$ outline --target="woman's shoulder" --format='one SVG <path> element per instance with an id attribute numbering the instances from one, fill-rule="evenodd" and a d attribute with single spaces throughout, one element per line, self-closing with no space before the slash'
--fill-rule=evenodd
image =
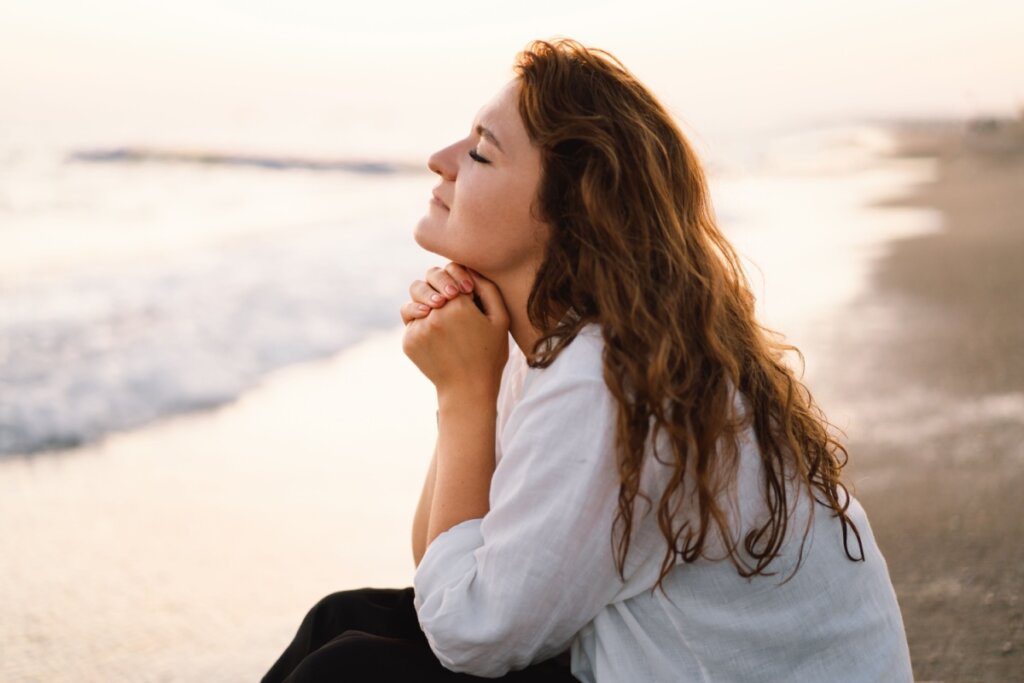
<path id="1" fill-rule="evenodd" d="M 546 374 L 553 378 L 557 377 L 582 379 L 589 378 L 603 378 L 603 358 L 604 342 L 599 324 L 595 323 L 588 323 L 582 327 L 569 344 L 564 347 L 548 367 L 541 369 Z"/>
<path id="2" fill-rule="evenodd" d="M 525 355 L 513 341 L 510 345 L 509 357 L 502 379 L 502 387 L 499 393 L 499 415 L 507 416 L 514 406 L 529 396 L 561 394 L 571 388 L 588 385 L 588 395 L 594 399 L 601 398 L 600 387 L 607 388 L 604 382 L 603 353 L 603 339 L 598 325 L 592 323 L 584 326 L 571 341 L 562 349 L 551 363 L 544 367 L 531 367 Z M 589 391 L 590 386 L 599 391 Z"/>

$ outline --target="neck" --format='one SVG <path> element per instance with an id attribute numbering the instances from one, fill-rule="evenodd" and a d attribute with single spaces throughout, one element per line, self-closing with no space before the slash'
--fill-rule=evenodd
<path id="1" fill-rule="evenodd" d="M 510 333 L 520 350 L 529 358 L 532 353 L 535 344 L 542 334 L 531 324 L 527 312 L 527 302 L 532 284 L 532 278 L 515 277 L 504 277 L 498 276 L 493 281 L 500 291 L 508 312 L 510 321 Z"/>
<path id="2" fill-rule="evenodd" d="M 502 275 L 496 276 L 492 280 L 500 291 L 508 312 L 510 321 L 510 332 L 516 344 L 527 358 L 531 358 L 534 347 L 541 336 L 541 331 L 532 325 L 527 313 L 527 303 L 534 280 L 535 271 L 531 271 L 530 277 L 524 277 L 520 274 Z M 559 315 L 564 315 L 564 310 Z"/>

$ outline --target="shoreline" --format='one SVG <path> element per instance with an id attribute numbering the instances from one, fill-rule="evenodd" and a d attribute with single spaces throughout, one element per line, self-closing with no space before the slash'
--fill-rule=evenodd
<path id="1" fill-rule="evenodd" d="M 840 356 L 868 358 L 858 379 L 844 375 L 843 390 L 857 396 L 862 408 L 850 446 L 853 480 L 864 485 L 858 495 L 869 512 L 873 530 L 887 560 L 904 618 L 917 681 L 1007 681 L 1024 669 L 1024 515 L 1024 375 L 1024 207 L 1024 119 L 998 125 L 897 127 L 897 156 L 932 156 L 938 160 L 938 179 L 880 205 L 891 207 L 926 207 L 941 211 L 944 227 L 940 232 L 895 240 L 873 271 L 871 293 L 859 304 L 878 324 L 867 325 L 840 344 Z"/>

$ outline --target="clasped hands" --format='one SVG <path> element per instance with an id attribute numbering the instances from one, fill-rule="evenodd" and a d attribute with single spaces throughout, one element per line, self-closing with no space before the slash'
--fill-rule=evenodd
<path id="1" fill-rule="evenodd" d="M 467 267 L 450 262 L 445 268 L 431 267 L 426 274 L 426 280 L 415 280 L 408 289 L 412 299 L 401 306 L 400 313 L 406 328 L 403 339 L 403 351 L 435 386 L 439 396 L 456 395 L 469 400 L 494 400 L 508 355 L 509 316 L 500 291 L 494 283 Z M 474 294 L 478 297 L 479 307 L 474 300 Z"/>

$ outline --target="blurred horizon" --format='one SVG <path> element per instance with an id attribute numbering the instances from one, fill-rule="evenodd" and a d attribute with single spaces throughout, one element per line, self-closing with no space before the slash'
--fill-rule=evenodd
<path id="1" fill-rule="evenodd" d="M 868 2 L 839 6 L 808 2 L 663 3 L 640 0 L 623 9 L 617 2 L 520 3 L 494 21 L 473 2 L 340 4 L 319 0 L 243 3 L 238 0 L 183 0 L 174 4 L 109 0 L 84 5 L 66 0 L 0 1 L 0 89 L 7 95 L 0 116 L 0 143 L 99 147 L 151 145 L 240 152 L 360 157 L 422 164 L 432 151 L 465 134 L 476 111 L 510 77 L 514 55 L 531 40 L 565 36 L 612 52 L 667 105 L 701 152 L 716 161 L 743 160 L 762 138 L 802 129 L 886 118 L 962 118 L 1017 115 L 1024 107 L 1024 55 L 1019 48 L 1019 27 L 1024 24 L 1024 4 L 1005 2 Z"/>

